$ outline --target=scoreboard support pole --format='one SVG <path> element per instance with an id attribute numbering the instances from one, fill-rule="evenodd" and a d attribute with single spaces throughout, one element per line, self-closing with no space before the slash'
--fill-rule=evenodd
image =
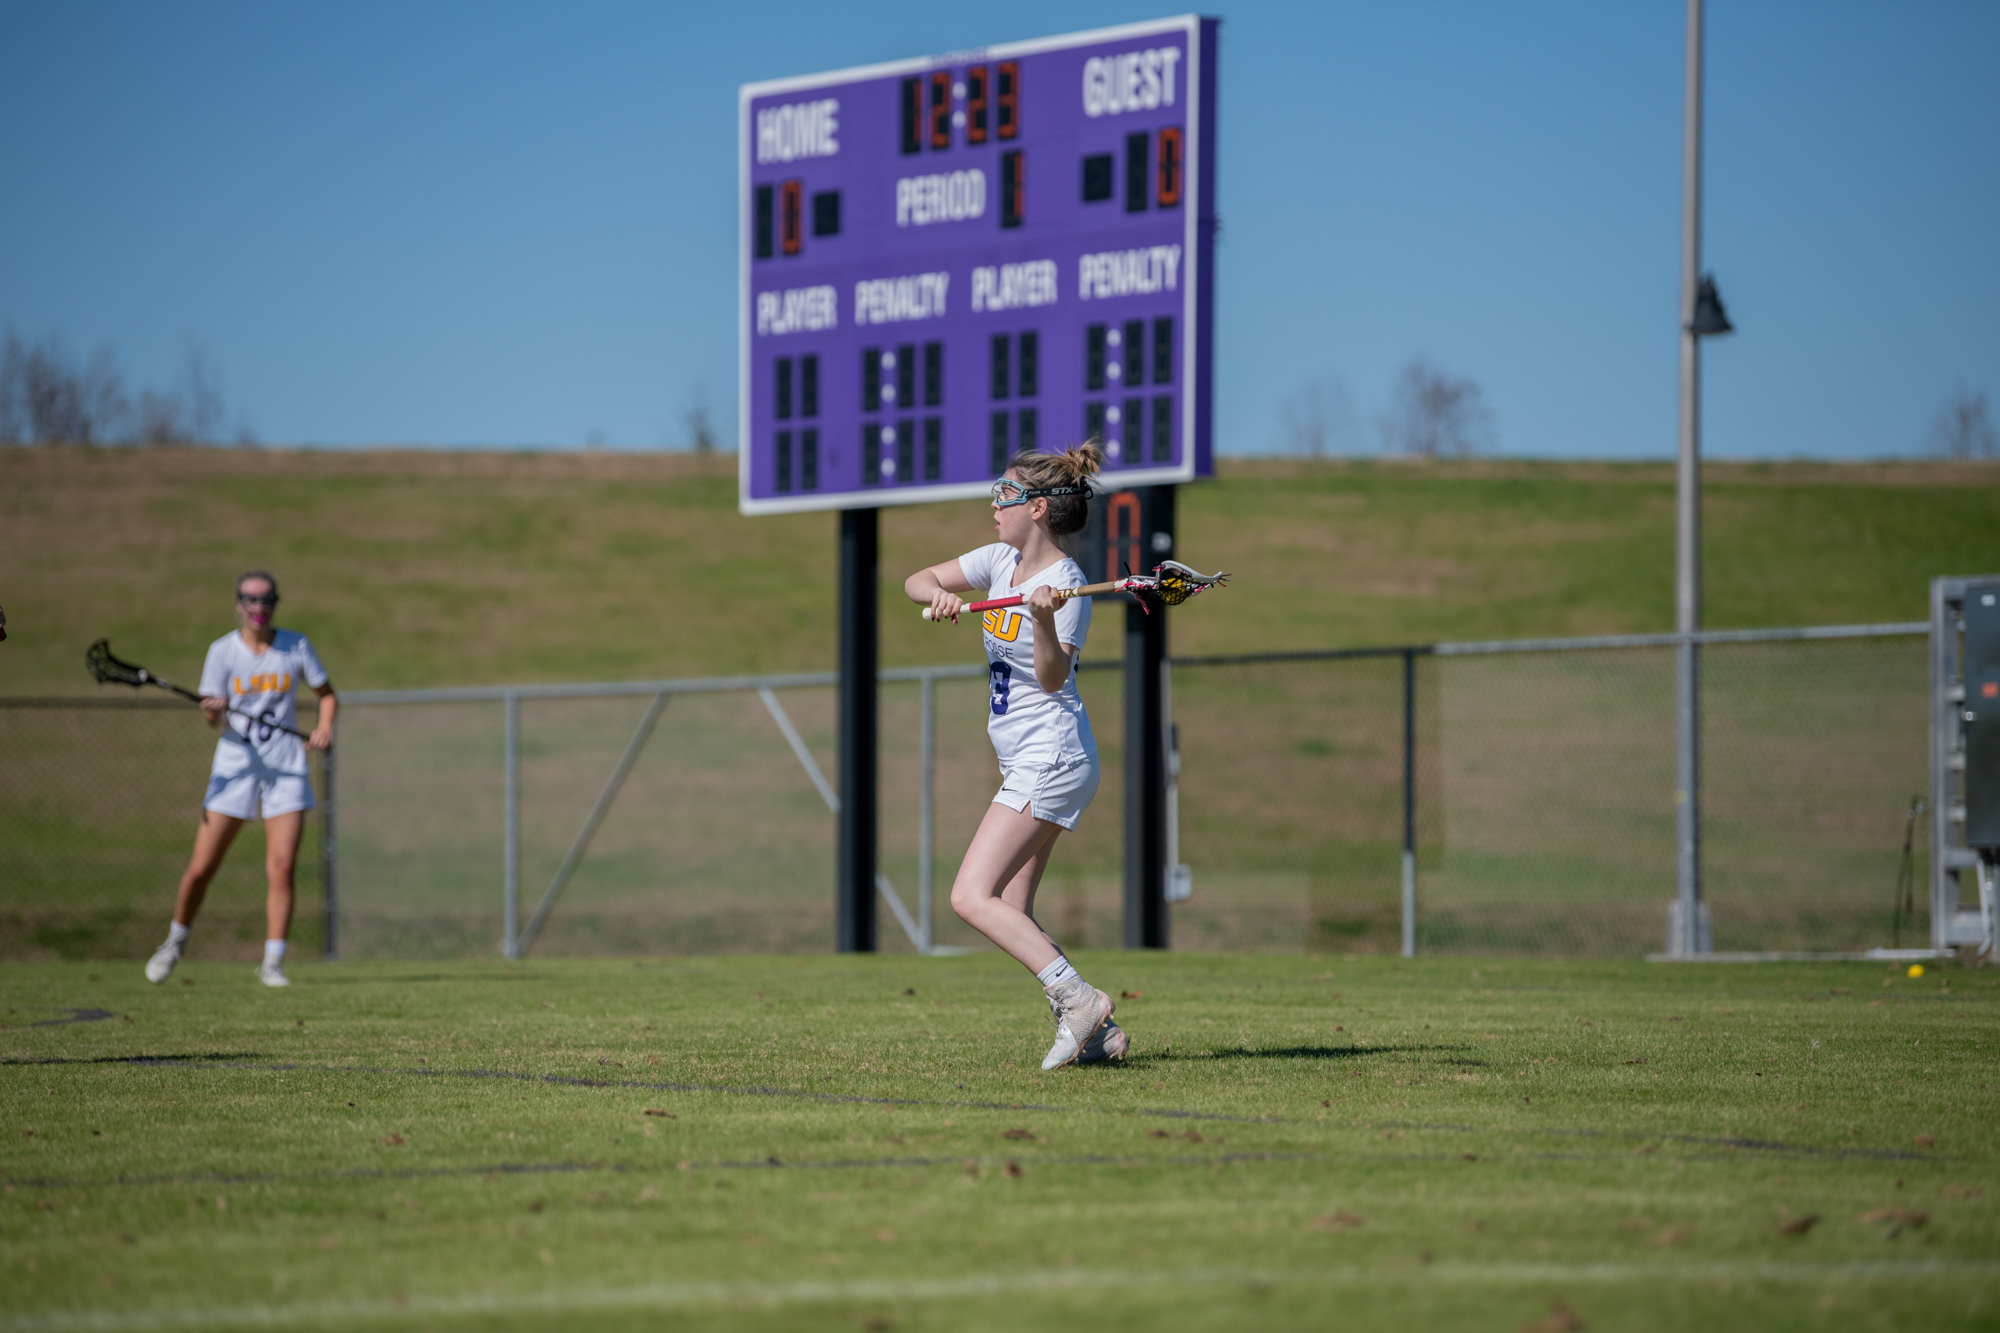
<path id="1" fill-rule="evenodd" d="M 837 850 L 836 946 L 838 953 L 877 951 L 878 687 L 879 629 L 878 547 L 879 511 L 873 508 L 841 509 L 839 537 L 838 785 L 840 797 Z"/>
<path id="2" fill-rule="evenodd" d="M 1124 671 L 1125 753 L 1124 946 L 1129 949 L 1170 947 L 1170 925 L 1166 892 L 1167 717 L 1165 712 L 1166 616 L 1164 608 L 1146 609 L 1133 602 L 1126 607 Z M 1170 484 L 1141 490 L 1142 557 L 1146 566 L 1173 555 L 1176 488 Z"/>

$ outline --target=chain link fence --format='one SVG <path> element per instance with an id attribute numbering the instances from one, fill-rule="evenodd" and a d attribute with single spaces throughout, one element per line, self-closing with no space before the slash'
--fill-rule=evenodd
<path id="1" fill-rule="evenodd" d="M 412 956 L 517 950 L 546 954 L 807 952 L 825 949 L 833 935 L 835 684 L 831 675 L 593 687 L 350 695 L 341 720 L 340 948 L 343 956 Z M 984 945 L 947 910 L 937 916 L 958 860 L 999 783 L 986 733 L 986 671 L 974 666 L 886 672 L 880 687 L 880 868 L 891 910 L 882 915 L 881 947 L 892 950 Z M 1115 939 L 1120 849 L 1116 816 L 1095 815 L 1065 850 L 1070 875 L 1051 877 L 1059 911 L 1080 931 L 1085 869 L 1111 887 L 1109 941 Z M 925 855 L 927 789 L 933 847 L 948 856 Z M 925 714 L 930 714 L 930 762 L 924 761 Z"/>
<path id="2" fill-rule="evenodd" d="M 1632 957 L 1661 949 L 1674 884 L 1673 639 L 1443 645 L 1367 655 L 1182 661 L 1171 668 L 1171 698 L 1181 757 L 1178 858 L 1193 868 L 1194 896 L 1171 910 L 1175 948 L 1392 952 L 1400 946 L 1405 762 L 1413 770 L 1418 951 Z M 346 695 L 338 745 L 338 947 L 343 957 L 491 956 L 509 943 L 546 955 L 823 951 L 833 937 L 834 681 L 823 677 Z M 1895 943 L 1894 897 L 1911 802 L 1927 785 L 1927 647 L 1921 629 L 1901 627 L 1713 637 L 1703 648 L 1705 884 L 1719 950 L 1858 950 Z M 143 957 L 162 931 L 190 844 L 213 734 L 173 700 L 107 699 L 0 701 L 0 956 Z M 880 689 L 882 948 L 984 947 L 943 904 L 959 858 L 999 782 L 986 736 L 985 671 L 975 665 L 885 672 Z M 1106 769 L 1092 811 L 1056 852 L 1038 907 L 1043 923 L 1069 947 L 1115 947 L 1122 937 L 1122 673 L 1104 668 L 1079 675 Z M 259 839 L 247 833 L 209 894 L 197 948 L 255 955 L 263 896 Z M 324 944 L 309 856 L 301 855 L 299 948 Z M 1900 943 L 1929 939 L 1921 901 Z"/>
<path id="3" fill-rule="evenodd" d="M 505 889 L 512 846 L 518 924 L 531 918 L 656 696 L 649 694 L 488 700 L 356 703 L 341 718 L 341 953 L 349 957 L 462 955 L 505 951 L 509 937 Z M 543 955 L 820 951 L 831 938 L 832 817 L 754 689 L 672 694 L 532 944 Z M 786 706 L 824 769 L 832 769 L 832 689 L 785 689 Z M 507 715 L 514 711 L 515 831 L 509 837 Z"/>
<path id="4" fill-rule="evenodd" d="M 1674 644 L 1661 640 L 1435 646 L 1414 659 L 1417 951 L 1627 957 L 1661 951 L 1675 884 Z M 1930 940 L 1925 904 L 1898 923 L 1895 898 L 1914 801 L 1927 795 L 1927 641 L 1912 626 L 1867 636 L 1708 643 L 1702 647 L 1704 888 L 1718 952 L 1851 951 Z M 1402 753 L 1401 661 L 1374 659 L 1176 666 L 1173 704 L 1182 742 L 1182 853 L 1197 875 L 1195 901 L 1175 912 L 1175 940 L 1229 947 L 1389 951 L 1397 947 Z M 1910 872 L 1924 884 L 1929 854 L 1918 824 Z"/>
<path id="5" fill-rule="evenodd" d="M 1439 645 L 1416 656 L 1413 717 L 1418 951 L 1627 957 L 1662 950 L 1675 877 L 1674 640 L 1652 639 Z M 1927 647 L 1921 626 L 1769 636 L 1714 636 L 1702 647 L 1704 888 L 1719 951 L 1850 951 L 1929 940 L 1924 909 L 1898 923 L 1894 899 L 1914 802 L 1927 791 Z M 1401 754 L 1400 662 L 1378 658 L 1177 667 L 1174 704 L 1181 731 L 1183 852 L 1197 872 L 1199 912 L 1176 911 L 1205 938 L 1252 947 L 1389 950 L 1396 946 Z M 1928 852 L 1920 837 L 1912 851 L 1915 882 L 1924 883 Z"/>

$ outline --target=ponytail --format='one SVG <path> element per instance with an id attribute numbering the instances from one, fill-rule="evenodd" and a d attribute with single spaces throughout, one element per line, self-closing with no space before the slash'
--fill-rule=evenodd
<path id="1" fill-rule="evenodd" d="M 1009 465 L 1028 488 L 1054 486 L 1087 486 L 1091 478 L 1100 472 L 1104 463 L 1104 454 L 1093 438 L 1060 453 L 1026 451 L 1016 456 Z M 1082 494 L 1047 497 L 1047 516 L 1050 532 L 1059 538 L 1081 532 L 1088 523 L 1090 495 L 1087 491 Z"/>

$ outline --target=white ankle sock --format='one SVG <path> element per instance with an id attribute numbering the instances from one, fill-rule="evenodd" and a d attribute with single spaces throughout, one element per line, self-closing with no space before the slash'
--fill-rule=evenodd
<path id="1" fill-rule="evenodd" d="M 1039 980 L 1047 989 L 1079 977 L 1078 973 L 1066 957 L 1059 954 L 1058 958 L 1047 967 L 1037 974 Z"/>
<path id="2" fill-rule="evenodd" d="M 176 922 L 170 922 L 167 943 L 172 944 L 182 943 L 189 937 L 190 927 Z"/>
<path id="3" fill-rule="evenodd" d="M 264 947 L 266 964 L 282 962 L 286 951 L 286 941 L 281 939 L 266 939 Z"/>

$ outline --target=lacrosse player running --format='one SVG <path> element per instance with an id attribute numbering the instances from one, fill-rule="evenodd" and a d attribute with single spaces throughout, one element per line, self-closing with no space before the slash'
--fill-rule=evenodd
<path id="1" fill-rule="evenodd" d="M 990 672 L 988 729 L 1004 780 L 970 844 L 951 892 L 951 905 L 961 918 L 1038 976 L 1056 1018 L 1057 1038 L 1041 1067 L 1050 1071 L 1077 1060 L 1121 1059 L 1130 1042 L 1111 1020 L 1112 999 L 1085 981 L 1033 917 L 1034 899 L 1058 835 L 1075 826 L 1099 785 L 1099 760 L 1094 736 L 1075 683 L 1076 662 L 1091 623 L 1090 599 L 1059 600 L 1055 590 L 1085 586 L 1084 573 L 1060 543 L 1086 526 L 1091 478 L 1104 459 L 1093 441 L 1063 453 L 1023 452 L 994 486 L 992 506 L 999 541 L 909 576 L 904 589 L 912 601 L 927 605 L 930 620 L 956 622 L 967 592 L 1026 595 L 1022 607 L 987 611 L 982 622 Z"/>
<path id="2" fill-rule="evenodd" d="M 164 982 L 183 956 L 189 931 L 209 885 L 244 823 L 261 813 L 266 828 L 267 933 L 258 979 L 269 987 L 290 985 L 282 967 L 293 906 L 295 868 L 306 812 L 316 805 L 308 776 L 306 749 L 328 749 L 338 703 L 327 675 L 306 637 L 273 625 L 279 590 L 273 576 L 255 569 L 237 579 L 235 604 L 240 628 L 209 646 L 200 685 L 201 704 L 210 726 L 225 728 L 216 750 L 191 860 L 181 879 L 169 935 L 145 967 L 148 981 Z M 301 681 L 318 695 L 318 722 L 305 742 L 296 736 L 294 689 Z"/>

